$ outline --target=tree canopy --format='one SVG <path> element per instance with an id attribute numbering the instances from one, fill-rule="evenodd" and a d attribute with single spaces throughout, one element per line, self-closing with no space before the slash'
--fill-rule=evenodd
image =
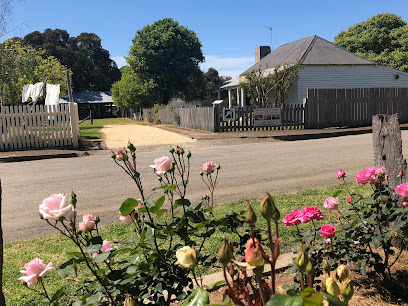
<path id="1" fill-rule="evenodd" d="M 122 72 L 122 76 L 121 79 L 113 84 L 111 89 L 113 101 L 115 102 L 115 105 L 121 107 L 142 108 L 146 107 L 147 108 L 153 105 L 156 101 L 155 93 L 156 89 L 154 84 L 150 83 L 142 83 L 136 74 L 131 70 L 129 66 L 125 66 L 121 68 Z"/>
<path id="2" fill-rule="evenodd" d="M 52 56 L 56 58 L 73 72 L 72 83 L 75 91 L 81 91 L 90 90 L 105 91 L 109 91 L 111 87 L 112 83 L 120 79 L 120 71 L 107 50 L 102 48 L 101 40 L 95 33 L 82 33 L 76 37 L 71 37 L 66 30 L 56 29 L 46 29 L 43 33 L 35 31 L 26 35 L 22 40 L 30 47 L 37 50 L 43 50 L 47 56 Z"/>
<path id="3" fill-rule="evenodd" d="M 403 71 L 408 72 L 408 27 L 407 22 L 403 21 L 402 18 L 394 14 L 379 14 L 363 22 L 358 23 L 344 31 L 340 32 L 334 39 L 334 43 L 339 45 L 356 54 L 373 61 Z"/>
<path id="4" fill-rule="evenodd" d="M 131 70 L 138 78 L 140 83 L 141 88 L 154 88 L 157 102 L 165 104 L 173 97 L 178 96 L 193 96 L 198 93 L 194 90 L 202 80 L 202 73 L 198 66 L 204 59 L 201 49 L 201 44 L 195 32 L 188 29 L 170 18 L 165 18 L 145 27 L 137 32 L 134 38 L 127 60 Z"/>
<path id="5" fill-rule="evenodd" d="M 2 103 L 9 104 L 17 104 L 21 102 L 21 97 L 23 85 L 28 83 L 45 82 L 53 84 L 60 84 L 61 93 L 67 92 L 66 69 L 54 56 L 48 56 L 42 51 L 33 50 L 25 45 L 20 41 L 11 39 L 0 45 L 0 99 Z"/>

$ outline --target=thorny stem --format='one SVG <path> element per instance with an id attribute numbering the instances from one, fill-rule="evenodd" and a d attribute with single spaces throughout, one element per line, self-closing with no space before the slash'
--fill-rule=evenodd
<path id="1" fill-rule="evenodd" d="M 270 262 L 271 266 L 271 280 L 272 294 L 275 294 L 275 262 L 276 264 L 274 253 L 274 246 L 272 237 L 271 226 L 269 219 L 267 222 L 268 230 L 268 235 L 271 253 L 271 258 Z"/>
<path id="2" fill-rule="evenodd" d="M 256 273 L 256 279 L 258 283 L 259 290 L 262 302 L 262 305 L 266 306 L 266 299 L 265 292 L 263 286 L 262 277 L 262 273 Z"/>
<path id="3" fill-rule="evenodd" d="M 51 300 L 48 294 L 44 284 L 42 280 L 42 278 L 39 279 L 41 280 L 39 280 L 41 284 L 44 291 L 44 295 L 51 303 Z"/>

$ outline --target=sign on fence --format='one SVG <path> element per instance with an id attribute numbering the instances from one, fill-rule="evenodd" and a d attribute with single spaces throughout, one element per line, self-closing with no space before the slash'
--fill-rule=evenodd
<path id="1" fill-rule="evenodd" d="M 266 126 L 280 126 L 281 124 L 281 109 L 279 108 L 255 108 L 253 112 L 254 112 L 254 125 L 255 127 Z"/>
<path id="2" fill-rule="evenodd" d="M 233 108 L 223 108 L 223 121 L 235 121 L 235 109 Z"/>

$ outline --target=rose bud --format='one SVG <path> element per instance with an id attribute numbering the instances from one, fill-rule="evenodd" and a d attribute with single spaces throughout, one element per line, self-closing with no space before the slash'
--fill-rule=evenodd
<path id="1" fill-rule="evenodd" d="M 188 246 L 184 246 L 186 247 L 181 248 L 176 251 L 176 255 L 177 261 L 175 264 L 188 269 L 193 269 L 197 261 L 196 254 L 195 250 Z"/>
<path id="2" fill-rule="evenodd" d="M 327 273 L 328 274 L 330 275 L 331 271 L 331 266 L 329 262 L 325 259 L 323 261 L 323 268 Z"/>
<path id="3" fill-rule="evenodd" d="M 112 160 L 113 159 L 116 159 L 116 152 L 115 154 L 112 150 L 111 155 Z"/>
<path id="4" fill-rule="evenodd" d="M 316 272 L 316 271 L 313 264 L 311 260 L 309 258 L 308 263 L 305 270 L 307 271 L 305 272 L 309 272 L 308 273 L 312 278 L 313 279 L 314 279 Z"/>
<path id="5" fill-rule="evenodd" d="M 336 275 L 339 280 L 342 281 L 347 278 L 348 278 L 349 274 L 349 270 L 348 267 L 342 264 L 342 265 L 339 266 L 336 271 Z"/>
<path id="6" fill-rule="evenodd" d="M 133 300 L 131 296 L 129 295 L 127 295 L 125 300 L 123 304 L 123 306 L 133 306 L 135 305 Z"/>
<path id="7" fill-rule="evenodd" d="M 203 176 L 204 173 L 201 169 L 200 174 L 200 176 Z"/>
<path id="8" fill-rule="evenodd" d="M 257 238 L 251 238 L 247 241 L 246 245 L 245 256 L 245 261 L 251 266 L 255 266 L 257 267 L 264 266 L 265 262 L 263 257 L 264 251 Z"/>
<path id="9" fill-rule="evenodd" d="M 346 177 L 345 176 L 345 171 L 341 169 L 339 169 L 336 174 L 336 175 L 338 179 Z"/>
<path id="10" fill-rule="evenodd" d="M 262 200 L 260 206 L 260 211 L 263 217 L 268 221 L 273 220 L 278 221 L 280 217 L 280 213 L 276 206 L 272 197 L 268 192 L 267 194 Z"/>
<path id="11" fill-rule="evenodd" d="M 297 256 L 295 262 L 300 272 L 303 273 L 306 271 L 306 268 L 308 264 L 309 260 L 307 254 L 305 254 L 302 250 Z"/>
<path id="12" fill-rule="evenodd" d="M 136 151 L 136 150 L 135 146 L 131 143 L 129 141 L 127 148 L 132 152 Z"/>
<path id="13" fill-rule="evenodd" d="M 72 191 L 71 194 L 71 198 L 70 196 L 69 203 L 72 204 L 75 208 L 75 206 L 77 202 L 76 194 Z"/>
<path id="14" fill-rule="evenodd" d="M 340 289 L 335 279 L 336 278 L 330 277 L 326 279 L 325 284 L 325 288 L 327 292 L 328 293 L 333 296 L 337 298 L 340 293 Z"/>
<path id="15" fill-rule="evenodd" d="M 400 171 L 399 172 L 397 177 L 402 177 L 403 175 L 403 171 L 402 170 Z"/>
<path id="16" fill-rule="evenodd" d="M 348 202 L 350 204 L 352 201 L 352 199 L 348 197 L 346 197 L 347 204 Z"/>
<path id="17" fill-rule="evenodd" d="M 183 148 L 180 149 L 180 153 L 182 156 L 185 152 Z"/>
<path id="18" fill-rule="evenodd" d="M 218 259 L 223 265 L 225 268 L 229 264 L 232 258 L 232 253 L 230 248 L 228 242 L 224 236 L 224 241 L 222 246 L 219 251 L 218 255 Z"/>
<path id="19" fill-rule="evenodd" d="M 248 202 L 248 210 L 245 221 L 249 224 L 253 224 L 256 223 L 257 217 L 256 219 L 256 215 L 250 204 Z"/>
<path id="20" fill-rule="evenodd" d="M 348 278 L 344 280 L 341 285 L 341 289 L 340 292 L 343 297 L 346 304 L 348 304 L 354 293 L 353 283 L 352 279 Z"/>
<path id="21" fill-rule="evenodd" d="M 188 151 L 186 155 L 186 156 L 188 159 L 191 158 L 192 155 L 190 151 Z"/>
<path id="22" fill-rule="evenodd" d="M 175 150 L 171 145 L 169 151 L 170 153 L 174 153 L 175 151 Z"/>
<path id="23" fill-rule="evenodd" d="M 217 170 L 220 170 L 220 166 L 219 163 L 216 167 Z"/>

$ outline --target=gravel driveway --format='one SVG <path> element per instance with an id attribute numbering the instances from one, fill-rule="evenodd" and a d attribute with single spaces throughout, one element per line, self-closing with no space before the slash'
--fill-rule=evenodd
<path id="1" fill-rule="evenodd" d="M 107 148 L 114 149 L 125 146 L 128 141 L 132 142 L 136 147 L 143 146 L 168 145 L 192 143 L 198 141 L 195 139 L 154 127 L 136 124 L 130 124 L 128 125 L 106 125 L 100 130 L 104 135 L 104 140 Z"/>

